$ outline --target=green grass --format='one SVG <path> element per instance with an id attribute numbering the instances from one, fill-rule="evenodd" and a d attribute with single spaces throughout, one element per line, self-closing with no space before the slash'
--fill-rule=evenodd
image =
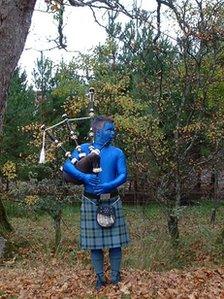
<path id="1" fill-rule="evenodd" d="M 161 208 L 158 204 L 152 203 L 146 206 L 124 205 L 124 211 L 129 228 L 131 237 L 131 244 L 124 249 L 123 262 L 124 267 L 161 271 L 177 268 L 212 267 L 224 263 L 224 240 L 221 234 L 223 229 L 224 207 L 220 206 L 217 212 L 217 218 L 215 226 L 210 225 L 210 217 L 212 206 L 208 201 L 200 205 L 188 207 L 183 210 L 179 221 L 180 239 L 179 245 L 175 247 L 172 246 L 168 232 L 166 218 Z M 62 239 L 60 244 L 55 253 L 53 252 L 54 246 L 54 232 L 52 218 L 46 214 L 35 214 L 31 212 L 22 212 L 21 207 L 11 203 L 6 205 L 8 214 L 11 222 L 16 230 L 10 236 L 12 245 L 8 252 L 8 259 L 16 256 L 16 263 L 24 265 L 32 263 L 34 265 L 43 262 L 45 263 L 55 258 L 70 266 L 79 263 L 85 268 L 90 266 L 90 261 L 88 252 L 81 251 L 79 245 L 79 239 L 80 203 L 73 206 L 67 206 L 63 211 L 62 234 Z"/>

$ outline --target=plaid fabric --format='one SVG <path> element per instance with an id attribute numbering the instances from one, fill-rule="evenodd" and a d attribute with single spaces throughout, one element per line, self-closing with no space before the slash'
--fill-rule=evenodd
<path id="1" fill-rule="evenodd" d="M 129 237 L 127 227 L 124 219 L 121 200 L 116 197 L 109 201 L 105 201 L 106 204 L 113 204 L 115 211 L 116 219 L 115 224 L 111 227 L 107 228 L 103 228 L 97 223 L 96 218 L 96 214 L 97 206 L 94 204 L 95 200 L 89 199 L 83 196 L 82 200 L 81 213 L 81 230 L 80 241 L 82 249 L 94 249 L 113 248 L 120 247 L 129 243 Z"/>

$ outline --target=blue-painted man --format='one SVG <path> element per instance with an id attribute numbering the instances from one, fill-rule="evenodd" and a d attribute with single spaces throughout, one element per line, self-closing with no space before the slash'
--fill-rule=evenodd
<path id="1" fill-rule="evenodd" d="M 64 163 L 64 171 L 74 178 L 83 182 L 84 186 L 84 191 L 81 209 L 81 248 L 91 250 L 91 258 L 94 269 L 97 275 L 96 288 L 98 289 L 105 285 L 103 262 L 103 249 L 108 248 L 111 268 L 111 283 L 116 284 L 120 281 L 120 271 L 122 252 L 121 247 L 128 244 L 129 240 L 127 229 L 123 215 L 122 204 L 116 188 L 121 185 L 127 180 L 127 174 L 126 159 L 122 150 L 110 144 L 116 135 L 114 122 L 110 117 L 100 116 L 93 121 L 92 127 L 94 134 L 94 141 L 91 145 L 96 149 L 100 149 L 100 166 L 102 170 L 98 175 L 94 174 L 86 174 L 80 171 L 68 160 Z M 99 225 L 96 220 L 97 203 L 103 203 L 114 207 L 116 219 L 114 225 L 111 227 L 104 228 Z M 81 144 L 82 151 L 88 155 L 90 144 Z M 72 154 L 73 157 L 78 158 L 78 153 L 75 149 Z"/>

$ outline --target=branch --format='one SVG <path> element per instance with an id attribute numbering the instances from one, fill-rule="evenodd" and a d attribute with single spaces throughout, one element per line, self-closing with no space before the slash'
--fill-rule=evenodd
<path id="1" fill-rule="evenodd" d="M 92 13 L 94 20 L 98 25 L 106 30 L 107 30 L 107 27 L 98 21 L 97 16 L 96 18 L 96 14 L 93 8 L 94 7 L 89 6 L 91 7 L 89 7 Z"/>
<path id="2" fill-rule="evenodd" d="M 116 0 L 110 1 L 112 0 L 91 0 L 87 1 L 81 0 L 68 0 L 68 1 L 71 6 L 80 7 L 92 7 L 94 8 L 111 10 L 121 12 L 130 17 L 133 18 L 133 15 L 125 9 L 125 8 L 120 2 Z"/>
<path id="3" fill-rule="evenodd" d="M 68 1 L 71 6 L 80 7 L 89 6 L 94 4 L 95 3 L 99 2 L 103 2 L 105 1 L 95 0 L 86 1 L 82 0 L 68 0 Z"/>
<path id="4" fill-rule="evenodd" d="M 67 5 L 68 5 L 76 7 L 89 7 L 91 10 L 93 14 L 94 19 L 98 25 L 104 28 L 106 28 L 99 20 L 98 22 L 94 9 L 102 9 L 111 11 L 115 11 L 119 13 L 121 13 L 127 16 L 132 19 L 135 19 L 143 21 L 147 23 L 153 28 L 157 30 L 158 30 L 159 27 L 159 35 L 161 34 L 175 41 L 177 41 L 177 39 L 164 32 L 161 32 L 160 25 L 160 13 L 158 14 L 157 23 L 157 28 L 150 23 L 144 14 L 142 14 L 142 11 L 138 9 L 130 12 L 117 0 L 68 0 L 67 4 L 62 0 L 57 0 L 58 4 L 66 6 Z M 171 3 L 171 1 L 167 2 L 162 0 L 157 0 L 159 8 L 162 4 L 169 4 L 170 8 L 174 8 L 174 7 Z M 155 42 L 159 37 L 159 36 L 154 38 Z M 62 48 L 64 48 L 63 45 Z"/>
<path id="5" fill-rule="evenodd" d="M 177 7 L 173 4 L 173 0 L 166 0 L 168 1 L 162 0 L 157 0 L 157 2 L 159 2 L 165 6 L 166 6 L 172 10 L 176 16 L 177 20 L 182 31 L 186 34 L 187 34 L 186 29 L 186 27 L 189 32 L 189 26 L 186 22 L 184 18 L 181 17 L 180 13 L 177 9 Z M 186 0 L 187 3 L 188 0 Z"/>
<path id="6" fill-rule="evenodd" d="M 218 155 L 220 149 L 219 146 L 219 142 L 217 142 L 215 151 L 206 159 L 199 162 L 194 165 L 193 169 L 196 167 L 200 166 L 213 160 L 215 156 L 216 157 L 217 157 L 217 153 Z"/>
<path id="7" fill-rule="evenodd" d="M 161 25 L 160 27 L 161 19 L 160 13 L 161 11 L 161 2 L 160 0 L 156 0 L 157 2 L 157 29 L 158 31 L 154 39 L 153 38 L 153 43 L 155 44 L 160 36 L 161 32 Z"/>
<path id="8" fill-rule="evenodd" d="M 183 154 L 183 156 L 181 160 L 185 160 L 184 159 L 189 151 L 190 151 L 193 146 L 195 141 L 196 141 L 198 137 L 197 133 L 195 133 L 189 145 L 185 150 Z"/>
<path id="9" fill-rule="evenodd" d="M 59 35 L 58 37 L 58 41 L 59 42 L 55 41 L 59 48 L 64 49 L 66 49 L 67 46 L 64 41 L 65 41 L 65 38 L 63 32 L 64 12 L 65 8 L 63 3 L 61 1 L 60 4 L 60 8 L 57 13 L 58 13 L 58 16 L 56 16 L 58 19 L 58 31 Z"/>

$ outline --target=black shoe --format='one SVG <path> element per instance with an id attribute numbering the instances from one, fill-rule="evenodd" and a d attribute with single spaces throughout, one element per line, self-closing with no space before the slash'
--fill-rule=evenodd
<path id="1" fill-rule="evenodd" d="M 99 290 L 106 285 L 106 283 L 105 279 L 103 275 L 97 275 L 96 286 L 96 290 L 98 291 Z"/>
<path id="2" fill-rule="evenodd" d="M 111 277 L 111 283 L 115 285 L 117 285 L 121 280 L 120 272 L 112 272 Z"/>

